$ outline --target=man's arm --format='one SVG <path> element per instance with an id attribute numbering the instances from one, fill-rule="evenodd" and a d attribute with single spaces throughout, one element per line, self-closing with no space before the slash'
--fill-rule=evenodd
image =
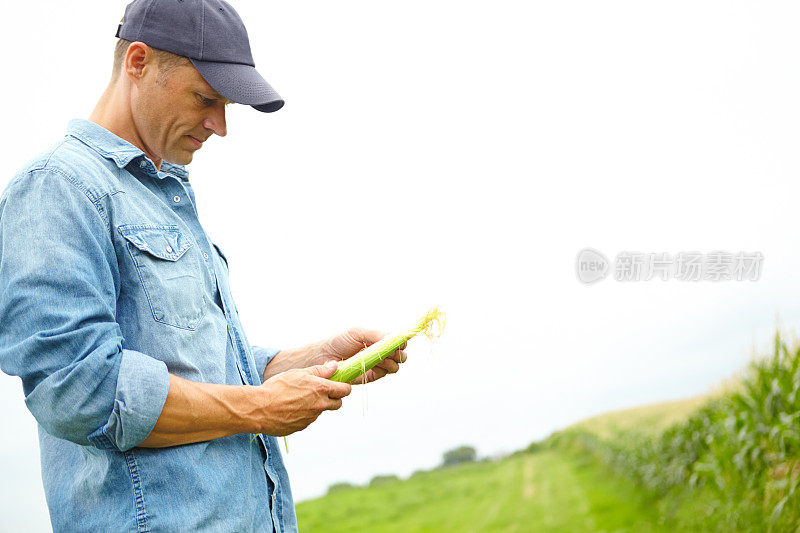
<path id="1" fill-rule="evenodd" d="M 104 449 L 128 450 L 138 444 L 150 433 L 168 395 L 169 379 L 166 363 L 139 352 L 122 348 L 123 338 L 116 320 L 116 292 L 120 282 L 116 254 L 106 222 L 98 209 L 77 181 L 63 171 L 50 168 L 35 170 L 20 176 L 7 188 L 0 203 L 0 366 L 5 373 L 21 377 L 27 407 L 45 430 L 56 437 Z"/>
<path id="2" fill-rule="evenodd" d="M 258 387 L 195 383 L 170 374 L 169 392 L 164 407 L 152 432 L 140 445 L 144 447 L 160 447 L 212 439 L 240 433 L 263 433 L 275 436 L 283 436 L 305 428 L 325 410 L 333 410 L 341 407 L 341 399 L 350 393 L 352 385 L 334 382 L 327 379 L 335 372 L 336 364 L 324 364 L 347 359 L 382 338 L 382 332 L 353 328 L 342 334 L 298 348 L 276 351 L 255 346 L 251 347 L 258 367 L 265 365 L 262 385 Z M 405 344 L 388 358 L 368 372 L 366 381 L 370 382 L 399 370 L 399 364 L 406 361 Z M 360 376 L 352 384 L 364 382 Z"/>
<path id="3" fill-rule="evenodd" d="M 197 383 L 170 374 L 170 387 L 165 404 L 152 432 L 139 446 L 146 447 L 160 447 L 184 444 L 218 438 L 240 433 L 263 433 L 275 436 L 284 436 L 303 429 L 311 423 L 325 410 L 340 409 L 343 397 L 350 393 L 351 385 L 327 380 L 335 372 L 337 365 L 332 363 L 303 369 L 287 371 L 257 387 Z"/>
<path id="4" fill-rule="evenodd" d="M 306 368 L 310 366 L 321 364 L 333 358 L 323 359 L 314 356 L 319 352 L 322 343 L 313 343 L 303 347 L 292 349 L 284 349 L 279 351 L 270 359 L 265 368 L 262 377 L 262 382 L 265 382 L 272 377 L 288 370 Z"/>

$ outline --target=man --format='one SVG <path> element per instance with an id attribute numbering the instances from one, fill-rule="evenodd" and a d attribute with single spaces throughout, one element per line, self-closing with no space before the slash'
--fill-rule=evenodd
<path id="1" fill-rule="evenodd" d="M 185 166 L 211 135 L 226 135 L 225 106 L 233 101 L 269 113 L 282 108 L 283 101 L 255 70 L 245 26 L 231 5 L 219 0 L 136 0 L 128 6 L 120 28 L 112 79 L 89 120 L 71 120 L 65 139 L 33 160 L 14 177 L 0 198 L 0 365 L 5 373 L 21 377 L 27 406 L 38 421 L 43 483 L 55 531 L 295 531 L 297 527 L 290 485 L 275 437 L 303 430 L 325 410 L 338 410 L 352 385 L 328 380 L 337 364 L 382 337 L 378 332 L 358 329 L 297 349 L 277 351 L 249 345 L 228 285 L 227 259 L 202 229 Z M 406 357 L 402 349 L 356 382 L 372 381 L 397 370 Z"/>

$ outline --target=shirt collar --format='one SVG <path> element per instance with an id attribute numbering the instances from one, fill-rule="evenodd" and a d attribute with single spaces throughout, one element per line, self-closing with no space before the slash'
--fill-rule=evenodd
<path id="1" fill-rule="evenodd" d="M 74 119 L 69 121 L 66 134 L 74 137 L 95 150 L 107 159 L 113 160 L 119 168 L 124 168 L 133 160 L 139 158 L 149 161 L 145 156 L 144 152 L 129 142 L 121 138 L 94 122 L 84 119 Z M 171 174 L 183 180 L 188 182 L 188 172 L 183 166 L 163 161 L 159 173 L 151 163 L 149 168 L 154 176 L 161 178 L 167 174 Z"/>

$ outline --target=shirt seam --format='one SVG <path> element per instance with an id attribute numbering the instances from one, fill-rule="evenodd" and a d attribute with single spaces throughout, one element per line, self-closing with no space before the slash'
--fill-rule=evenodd
<path id="1" fill-rule="evenodd" d="M 147 523 L 147 514 L 140 474 L 135 455 L 132 450 L 127 450 L 124 454 L 132 485 L 134 496 L 135 512 L 135 517 L 138 533 L 146 533 L 150 531 Z"/>
<path id="2" fill-rule="evenodd" d="M 63 139 L 58 143 L 53 148 L 47 157 L 47 158 L 44 163 L 45 166 L 49 165 L 51 159 L 57 150 L 63 145 L 67 142 L 67 138 Z"/>
<path id="3" fill-rule="evenodd" d="M 59 168 L 45 164 L 45 165 L 31 169 L 28 174 L 43 172 L 48 172 L 57 175 L 83 193 L 86 198 L 92 205 L 103 222 L 105 227 L 110 231 L 110 220 L 106 215 L 105 211 L 102 207 L 98 205 L 98 201 L 111 193 L 106 193 L 93 199 L 94 195 L 90 189 L 86 187 L 75 178 Z"/>
<path id="4" fill-rule="evenodd" d="M 199 59 L 202 60 L 204 59 L 204 33 L 205 13 L 206 7 L 203 2 L 201 9 L 201 19 L 200 38 L 200 42 Z"/>

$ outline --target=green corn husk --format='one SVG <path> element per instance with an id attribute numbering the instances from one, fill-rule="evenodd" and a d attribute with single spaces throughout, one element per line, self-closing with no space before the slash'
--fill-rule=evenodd
<path id="1" fill-rule="evenodd" d="M 350 358 L 340 362 L 336 371 L 329 379 L 333 381 L 349 383 L 375 366 L 390 355 L 407 341 L 420 333 L 424 333 L 429 339 L 439 335 L 443 332 L 444 316 L 438 307 L 434 307 L 412 327 L 394 335 L 388 335 L 379 341 L 367 347 Z M 438 325 L 437 332 L 432 331 L 434 323 Z"/>
<path id="2" fill-rule="evenodd" d="M 440 336 L 444 328 L 444 315 L 437 306 L 432 309 L 416 323 L 413 327 L 398 334 L 387 336 L 348 359 L 339 363 L 336 372 L 331 376 L 331 380 L 341 382 L 350 382 L 370 369 L 389 356 L 404 343 L 421 332 L 430 339 Z M 287 454 L 289 451 L 287 438 L 283 437 Z M 251 437 L 251 442 L 260 434 L 254 434 Z M 432 328 L 435 323 L 438 327 L 436 331 Z"/>

